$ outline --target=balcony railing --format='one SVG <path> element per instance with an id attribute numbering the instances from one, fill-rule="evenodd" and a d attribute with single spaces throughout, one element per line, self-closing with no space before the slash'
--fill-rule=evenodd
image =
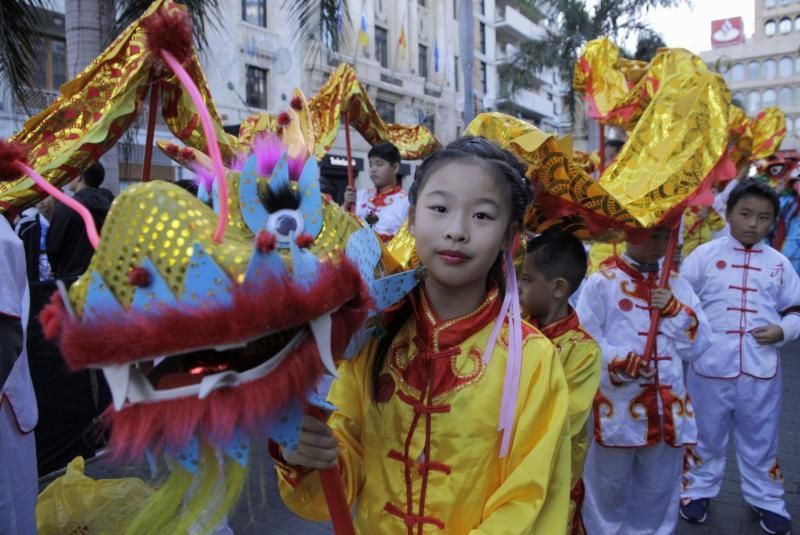
<path id="1" fill-rule="evenodd" d="M 48 90 L 36 88 L 24 88 L 24 102 L 27 106 L 28 110 L 26 111 L 23 101 L 15 101 L 15 112 L 21 114 L 25 114 L 29 113 L 34 114 L 43 110 L 49 106 L 59 97 L 59 91 Z"/>

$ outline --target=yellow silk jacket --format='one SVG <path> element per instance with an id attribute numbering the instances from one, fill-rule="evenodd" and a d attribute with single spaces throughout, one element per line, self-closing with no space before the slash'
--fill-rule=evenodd
<path id="1" fill-rule="evenodd" d="M 571 466 L 570 529 L 572 533 L 582 533 L 582 523 L 579 514 L 583 499 L 583 486 L 581 481 L 585 458 L 588 451 L 588 418 L 599 386 L 602 360 L 600 348 L 593 338 L 580 325 L 578 317 L 574 310 L 570 309 L 570 314 L 566 317 L 556 321 L 541 328 L 541 332 L 554 343 L 563 366 L 569 392 L 569 419 L 571 439 Z"/>
<path id="2" fill-rule="evenodd" d="M 562 534 L 567 521 L 570 484 L 570 451 L 567 383 L 552 344 L 530 325 L 523 324 L 523 355 L 516 419 L 508 456 L 499 459 L 501 436 L 497 426 L 506 366 L 508 328 L 503 328 L 488 365 L 482 358 L 501 304 L 494 289 L 472 314 L 447 321 L 439 321 L 421 289 L 412 298 L 414 313 L 394 339 L 378 381 L 377 400 L 373 396 L 369 369 L 377 342 L 373 342 L 352 361 L 342 364 L 328 399 L 337 407 L 328 422 L 340 446 L 339 467 L 349 504 L 358 504 L 355 522 L 359 534 Z M 329 518 L 317 473 L 306 473 L 278 464 L 280 491 L 287 506 L 300 516 L 314 521 Z"/>
<path id="3" fill-rule="evenodd" d="M 625 243 L 617 243 L 593 242 L 590 247 L 589 252 L 589 266 L 587 272 L 587 276 L 602 269 L 606 263 L 616 256 L 623 253 L 626 248 Z"/>
<path id="4" fill-rule="evenodd" d="M 690 253 L 699 246 L 713 239 L 714 234 L 724 228 L 725 222 L 715 210 L 709 209 L 705 217 L 701 217 L 702 208 L 696 207 L 690 207 L 684 212 L 683 223 L 683 239 L 682 258 L 687 258 Z"/>

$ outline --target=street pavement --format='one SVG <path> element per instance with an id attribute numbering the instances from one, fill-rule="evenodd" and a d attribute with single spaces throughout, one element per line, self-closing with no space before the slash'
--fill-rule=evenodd
<path id="1" fill-rule="evenodd" d="M 285 509 L 278 493 L 274 472 L 264 452 L 256 452 L 248 487 L 228 523 L 235 534 L 316 535 L 331 535 L 333 531 L 328 523 L 306 522 Z M 786 499 L 789 511 L 794 518 L 793 531 L 800 534 L 800 341 L 785 347 L 782 352 L 783 380 L 783 408 L 780 439 L 780 464 L 785 479 Z M 720 495 L 711 502 L 708 521 L 703 525 L 695 526 L 679 519 L 677 535 L 755 535 L 762 533 L 756 517 L 742 499 L 739 488 L 739 477 L 731 438 L 725 478 Z M 147 479 L 147 471 L 143 469 L 113 467 L 101 459 L 87 463 L 86 473 L 95 478 L 105 478 L 135 475 Z"/>

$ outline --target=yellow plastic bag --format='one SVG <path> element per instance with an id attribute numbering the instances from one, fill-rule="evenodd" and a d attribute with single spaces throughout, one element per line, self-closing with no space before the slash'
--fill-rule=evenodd
<path id="1" fill-rule="evenodd" d="M 37 528 L 40 535 L 88 535 L 117 534 L 121 532 L 133 516 L 137 514 L 154 491 L 151 487 L 138 478 L 129 478 L 94 480 L 84 475 L 84 458 L 77 457 L 67 465 L 66 473 L 48 485 L 38 498 L 36 510 Z"/>

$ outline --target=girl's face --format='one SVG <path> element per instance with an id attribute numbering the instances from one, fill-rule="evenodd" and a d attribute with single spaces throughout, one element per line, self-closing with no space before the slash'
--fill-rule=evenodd
<path id="1" fill-rule="evenodd" d="M 410 214 L 410 229 L 415 238 L 418 258 L 427 269 L 431 281 L 455 291 L 463 287 L 479 284 L 484 286 L 488 274 L 506 240 L 510 214 L 509 194 L 492 174 L 479 163 L 455 162 L 445 164 L 430 175 L 418 195 L 417 202 Z"/>

